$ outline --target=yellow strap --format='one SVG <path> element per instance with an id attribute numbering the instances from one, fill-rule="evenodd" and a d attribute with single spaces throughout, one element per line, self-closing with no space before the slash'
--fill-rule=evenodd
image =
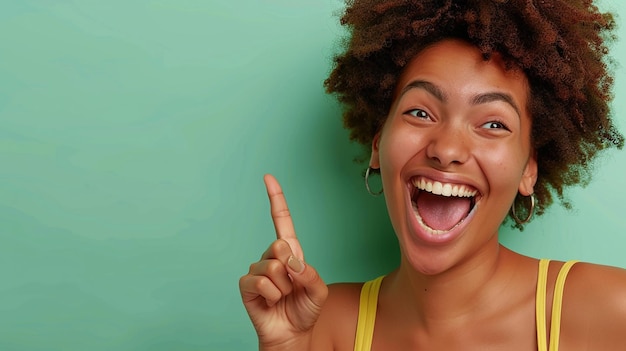
<path id="1" fill-rule="evenodd" d="M 567 275 L 574 264 L 579 261 L 567 261 L 562 267 L 558 274 L 555 286 L 552 309 L 552 313 L 550 333 L 550 351 L 558 351 L 560 335 L 561 314 L 565 282 Z"/>
<path id="2" fill-rule="evenodd" d="M 541 259 L 539 262 L 539 267 L 536 292 L 536 318 L 538 351 L 547 351 L 546 318 L 546 299 L 547 277 L 548 269 L 550 260 L 546 259 Z"/>
<path id="3" fill-rule="evenodd" d="M 354 351 L 370 351 L 372 342 L 378 298 L 379 289 L 384 276 L 382 276 L 363 284 L 361 291 L 359 309 L 355 339 Z"/>

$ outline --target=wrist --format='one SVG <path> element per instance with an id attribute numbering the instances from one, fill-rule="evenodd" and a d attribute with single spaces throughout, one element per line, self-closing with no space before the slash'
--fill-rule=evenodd
<path id="1" fill-rule="evenodd" d="M 259 341 L 259 351 L 290 351 L 294 350 L 301 351 L 309 351 L 311 344 L 311 335 L 312 334 L 308 333 L 302 336 L 292 338 L 280 343 L 272 344 L 263 344 Z"/>

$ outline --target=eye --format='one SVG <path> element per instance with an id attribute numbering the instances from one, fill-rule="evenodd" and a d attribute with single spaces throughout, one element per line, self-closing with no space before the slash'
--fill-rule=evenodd
<path id="1" fill-rule="evenodd" d="M 481 128 L 490 129 L 498 129 L 507 130 L 508 132 L 509 128 L 502 122 L 498 121 L 491 121 L 482 125 Z"/>
<path id="2" fill-rule="evenodd" d="M 419 119 L 430 119 L 430 118 L 429 114 L 425 111 L 421 109 L 411 109 L 404 113 L 414 117 L 415 117 Z"/>

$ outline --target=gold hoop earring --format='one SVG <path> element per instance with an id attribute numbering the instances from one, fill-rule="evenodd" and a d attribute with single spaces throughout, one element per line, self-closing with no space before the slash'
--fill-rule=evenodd
<path id="1" fill-rule="evenodd" d="M 366 189 L 369 194 L 373 196 L 378 196 L 382 194 L 384 190 L 384 189 L 381 188 L 381 190 L 377 192 L 372 192 L 369 185 L 369 179 L 370 171 L 374 169 L 372 167 L 368 167 L 365 173 L 365 183 Z"/>
<path id="2" fill-rule="evenodd" d="M 532 217 L 535 209 L 535 199 L 533 194 L 527 197 L 530 197 L 530 209 L 528 210 L 528 214 L 526 218 L 522 220 L 516 215 L 515 208 L 515 200 L 511 208 L 511 217 L 514 219 L 517 224 L 522 225 L 528 223 Z"/>

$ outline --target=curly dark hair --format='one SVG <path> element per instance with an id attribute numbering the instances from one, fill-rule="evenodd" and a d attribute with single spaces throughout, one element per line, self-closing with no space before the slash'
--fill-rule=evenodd
<path id="1" fill-rule="evenodd" d="M 564 188 L 573 185 L 587 185 L 591 176 L 591 163 L 599 151 L 611 147 L 623 148 L 624 138 L 612 123 L 609 105 L 612 95 L 613 78 L 609 69 L 608 44 L 615 39 L 613 32 L 615 24 L 612 14 L 600 12 L 591 0 L 347 0 L 347 6 L 340 23 L 349 29 L 349 36 L 344 43 L 344 51 L 335 57 L 333 70 L 324 83 L 328 93 L 335 93 L 346 109 L 343 116 L 344 126 L 350 130 L 350 139 L 370 148 L 373 137 L 383 125 L 392 103 L 392 94 L 403 67 L 425 47 L 446 38 L 461 39 L 478 47 L 487 61 L 494 52 L 501 54 L 509 68 L 517 67 L 526 74 L 530 88 L 528 108 L 532 117 L 532 144 L 537 154 L 539 172 L 535 190 L 537 201 L 536 212 L 540 215 L 553 201 L 554 193 L 566 208 L 572 208 L 563 193 Z M 516 201 L 516 211 L 524 213 L 523 206 Z"/>

